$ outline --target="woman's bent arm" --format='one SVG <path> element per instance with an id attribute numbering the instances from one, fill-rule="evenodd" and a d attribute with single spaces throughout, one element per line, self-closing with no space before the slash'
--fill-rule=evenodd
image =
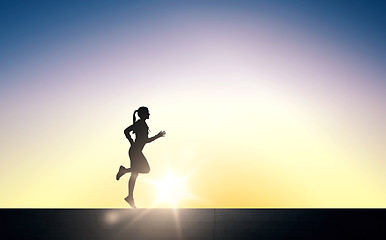
<path id="1" fill-rule="evenodd" d="M 126 137 L 129 141 L 132 146 L 134 142 L 132 138 L 131 139 L 130 131 L 133 131 L 133 125 L 132 125 L 128 127 L 124 130 L 124 133 Z"/>
<path id="2" fill-rule="evenodd" d="M 150 138 L 148 138 L 147 143 L 149 143 L 161 137 L 164 137 L 166 133 L 165 131 L 160 131 L 158 134 Z"/>

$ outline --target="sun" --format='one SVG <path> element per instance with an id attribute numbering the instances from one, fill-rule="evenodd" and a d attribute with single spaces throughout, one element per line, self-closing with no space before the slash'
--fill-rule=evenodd
<path id="1" fill-rule="evenodd" d="M 152 184 L 156 189 L 158 193 L 158 196 L 156 200 L 156 204 L 159 203 L 166 203 L 174 207 L 178 207 L 178 203 L 183 199 L 188 198 L 190 195 L 187 190 L 186 183 L 189 177 L 178 176 L 169 171 L 165 175 L 162 179 L 158 181 L 152 182 Z"/>

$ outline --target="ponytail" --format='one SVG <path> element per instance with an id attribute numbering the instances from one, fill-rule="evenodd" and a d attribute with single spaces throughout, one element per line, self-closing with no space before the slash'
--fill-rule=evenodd
<path id="1" fill-rule="evenodd" d="M 133 114 L 133 124 L 134 124 L 136 120 L 136 116 L 135 115 L 138 111 L 139 110 L 135 110 Z"/>

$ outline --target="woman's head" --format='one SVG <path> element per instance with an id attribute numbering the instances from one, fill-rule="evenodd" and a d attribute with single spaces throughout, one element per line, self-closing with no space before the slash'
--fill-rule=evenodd
<path id="1" fill-rule="evenodd" d="M 138 112 L 138 116 L 142 119 L 149 119 L 149 111 L 147 107 L 141 107 L 137 110 Z"/>
<path id="2" fill-rule="evenodd" d="M 137 110 L 134 111 L 133 118 L 133 122 L 134 124 L 136 119 L 135 117 L 135 113 L 138 113 L 139 118 L 144 120 L 149 119 L 150 113 L 149 115 L 149 111 L 147 107 L 143 107 L 143 106 L 141 107 Z"/>

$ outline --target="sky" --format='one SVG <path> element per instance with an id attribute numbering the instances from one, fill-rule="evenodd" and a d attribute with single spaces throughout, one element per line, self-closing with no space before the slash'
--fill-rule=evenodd
<path id="1" fill-rule="evenodd" d="M 148 106 L 151 115 L 148 122 L 152 136 L 165 129 L 166 136 L 145 146 L 144 153 L 150 164 L 151 172 L 138 177 L 134 195 L 138 207 L 225 208 L 263 208 L 386 207 L 386 149 L 386 78 L 385 65 L 386 57 L 385 6 L 377 1 L 298 1 L 4 1 L 0 2 L 0 189 L 1 193 L 0 208 L 126 208 L 128 175 L 115 181 L 115 175 L 120 165 L 129 166 L 128 150 L 129 144 L 122 131 L 132 123 L 133 112 L 141 106 Z M 161 198 L 157 187 L 166 177 L 171 175 L 174 182 L 183 182 L 185 195 L 173 203 Z"/>

